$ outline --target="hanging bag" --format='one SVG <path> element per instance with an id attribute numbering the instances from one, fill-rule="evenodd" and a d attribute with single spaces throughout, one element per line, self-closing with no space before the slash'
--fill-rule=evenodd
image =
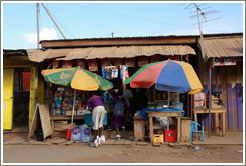
<path id="1" fill-rule="evenodd" d="M 113 115 L 119 117 L 123 117 L 124 115 L 124 105 L 122 101 L 120 100 L 118 100 L 114 106 L 114 110 Z"/>

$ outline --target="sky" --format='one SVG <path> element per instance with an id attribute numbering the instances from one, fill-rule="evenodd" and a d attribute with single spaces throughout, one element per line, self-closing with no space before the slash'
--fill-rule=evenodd
<path id="1" fill-rule="evenodd" d="M 195 1 L 191 2 L 171 1 L 169 3 L 165 1 L 147 1 L 131 3 L 129 1 L 121 2 L 117 1 L 103 2 L 89 1 L 86 3 L 83 1 L 78 1 L 66 3 L 62 1 L 55 2 L 45 2 L 39 1 L 39 14 L 40 36 L 40 40 L 53 40 L 64 39 L 63 37 L 45 10 L 41 3 L 45 5 L 64 34 L 67 39 L 102 38 L 107 38 L 114 37 L 132 37 L 155 36 L 182 35 L 199 35 L 198 20 L 196 16 L 196 10 L 192 3 L 196 3 L 202 11 L 207 14 L 207 23 L 202 16 L 200 17 L 201 25 L 201 29 L 204 34 L 233 33 L 244 32 L 244 7 L 242 1 L 238 3 L 234 1 L 218 1 L 214 3 L 210 1 Z M 28 49 L 37 48 L 37 25 L 36 2 L 21 2 L 6 2 L 1 2 L 2 14 L 1 13 L 2 37 L 3 49 Z M 218 11 L 218 13 L 211 13 L 211 11 Z"/>

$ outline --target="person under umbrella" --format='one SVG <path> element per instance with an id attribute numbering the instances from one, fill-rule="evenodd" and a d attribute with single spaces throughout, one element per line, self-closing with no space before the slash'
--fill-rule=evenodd
<path id="1" fill-rule="evenodd" d="M 103 129 L 103 122 L 105 115 L 106 111 L 104 106 L 102 97 L 101 96 L 99 91 L 95 91 L 97 92 L 93 92 L 91 97 L 87 102 L 88 110 L 92 111 L 93 129 L 94 140 L 92 144 L 90 145 L 93 147 L 97 147 L 103 143 L 102 133 Z"/>

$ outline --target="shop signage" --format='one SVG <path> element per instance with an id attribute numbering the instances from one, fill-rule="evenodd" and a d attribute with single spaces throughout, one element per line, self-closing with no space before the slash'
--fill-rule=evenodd
<path id="1" fill-rule="evenodd" d="M 149 58 L 146 56 L 141 56 L 143 57 L 139 57 L 138 60 L 138 66 L 141 67 L 149 63 Z"/>
<path id="2" fill-rule="evenodd" d="M 103 67 L 108 66 L 112 66 L 111 62 L 110 64 L 110 59 L 102 59 L 101 62 L 101 66 Z"/>
<path id="3" fill-rule="evenodd" d="M 123 64 L 123 59 L 121 58 L 116 58 L 118 59 L 113 59 L 114 65 L 115 66 L 119 66 Z M 135 64 L 135 59 L 134 62 Z"/>
<path id="4" fill-rule="evenodd" d="M 124 90 L 126 86 L 125 85 L 125 80 L 129 78 L 128 67 L 125 65 L 120 65 L 120 74 L 122 82 L 122 86 Z"/>
<path id="5" fill-rule="evenodd" d="M 136 66 L 135 63 L 135 58 L 126 58 L 125 61 L 125 65 L 129 67 L 135 67 Z"/>
<path id="6" fill-rule="evenodd" d="M 155 55 L 150 57 L 150 62 L 152 63 L 160 61 L 159 60 L 159 55 Z"/>
<path id="7" fill-rule="evenodd" d="M 79 67 L 85 68 L 85 61 L 83 60 L 76 60 L 76 66 L 81 66 Z"/>
<path id="8" fill-rule="evenodd" d="M 98 71 L 98 65 L 97 60 L 89 60 L 89 71 Z"/>
<path id="9" fill-rule="evenodd" d="M 52 63 L 53 69 L 54 69 L 58 68 L 59 64 L 59 61 L 55 60 L 54 59 Z"/>
<path id="10" fill-rule="evenodd" d="M 223 66 L 236 65 L 236 60 L 233 58 L 225 57 L 227 58 L 214 58 L 213 61 L 213 66 Z"/>
<path id="11" fill-rule="evenodd" d="M 62 68 L 71 68 L 72 66 L 72 61 L 63 61 Z"/>

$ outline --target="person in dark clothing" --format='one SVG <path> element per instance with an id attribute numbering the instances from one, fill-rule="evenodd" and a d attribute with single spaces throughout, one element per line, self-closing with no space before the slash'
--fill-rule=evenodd
<path id="1" fill-rule="evenodd" d="M 141 88 L 137 88 L 139 89 L 136 89 L 136 92 L 134 96 L 134 110 L 133 115 L 138 111 L 142 110 L 143 109 L 148 108 L 148 102 L 146 89 Z"/>

